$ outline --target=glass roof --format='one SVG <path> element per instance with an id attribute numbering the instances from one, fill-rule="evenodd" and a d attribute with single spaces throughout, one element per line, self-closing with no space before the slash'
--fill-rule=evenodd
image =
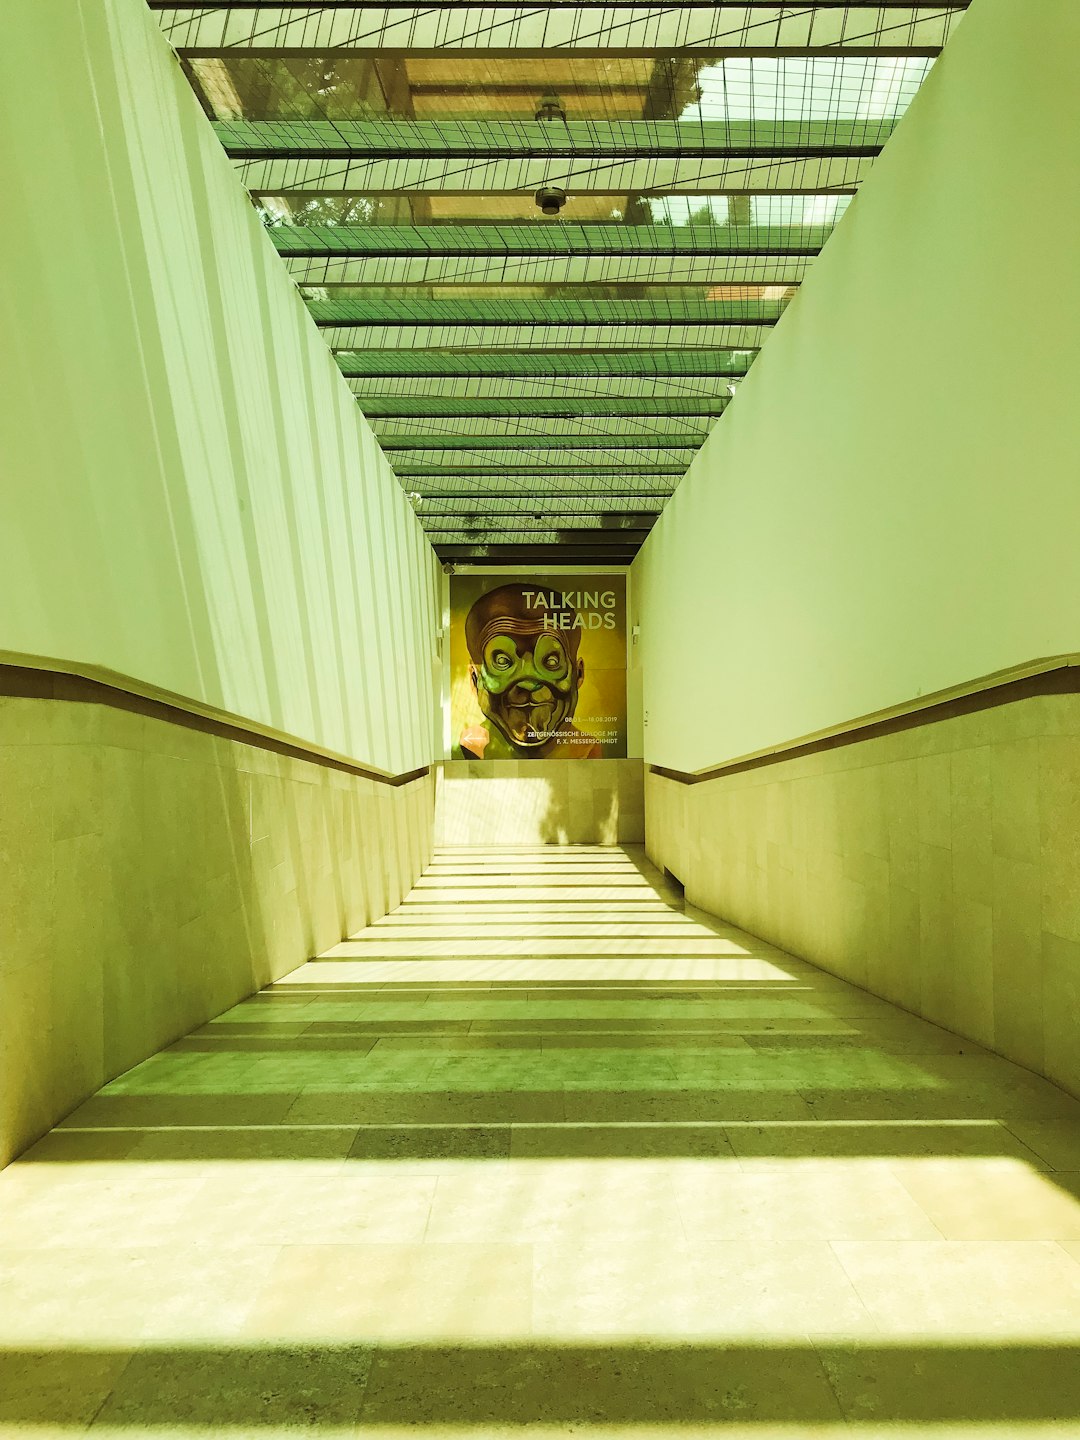
<path id="1" fill-rule="evenodd" d="M 894 0 L 805 0 L 797 6 L 754 0 L 723 7 L 692 0 L 653 8 L 621 0 L 597 7 L 561 0 L 439 0 L 387 10 L 338 0 L 323 5 L 149 0 L 286 266 L 435 543 L 483 559 L 484 544 L 554 545 L 631 513 L 645 495 L 648 524 L 726 408 L 960 19 L 967 0 L 918 5 Z M 648 525 L 628 524 L 636 546 Z"/>
<path id="2" fill-rule="evenodd" d="M 523 57 L 503 56 L 495 67 L 488 56 L 339 55 L 332 52 L 306 56 L 250 56 L 239 52 L 213 58 L 191 58 L 188 69 L 214 119 L 356 121 L 384 116 L 410 120 L 533 119 L 543 93 L 556 92 L 567 120 L 791 120 L 802 123 L 845 119 L 892 122 L 904 111 L 933 62 L 926 56 L 889 57 L 826 55 L 776 58 L 653 53 L 635 58 L 551 53 Z"/>

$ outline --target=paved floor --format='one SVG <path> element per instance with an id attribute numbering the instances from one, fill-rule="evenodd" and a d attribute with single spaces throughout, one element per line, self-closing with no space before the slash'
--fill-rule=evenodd
<path id="1" fill-rule="evenodd" d="M 683 905 L 636 851 L 571 849 L 442 852 L 399 911 L 109 1085 L 0 1178 L 0 1435 L 43 1440 L 93 1427 L 95 1435 L 332 1436 L 626 1440 L 704 1437 L 1080 1437 L 1080 1105 L 1035 1076 Z"/>

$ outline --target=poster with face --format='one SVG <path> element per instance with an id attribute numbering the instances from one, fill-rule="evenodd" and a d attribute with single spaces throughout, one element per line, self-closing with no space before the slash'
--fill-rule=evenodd
<path id="1" fill-rule="evenodd" d="M 454 575 L 450 582 L 450 636 L 452 755 L 456 758 L 510 759 L 621 758 L 626 756 L 626 584 L 624 575 L 553 575 L 518 580 L 504 576 Z"/>

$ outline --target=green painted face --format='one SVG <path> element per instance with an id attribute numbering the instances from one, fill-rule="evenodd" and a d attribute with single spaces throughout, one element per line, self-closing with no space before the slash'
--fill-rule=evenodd
<path id="1" fill-rule="evenodd" d="M 558 633 L 543 630 L 535 636 L 496 634 L 485 645 L 481 665 L 474 670 L 480 708 L 514 747 L 533 750 L 549 743 L 575 707 L 580 674 Z"/>

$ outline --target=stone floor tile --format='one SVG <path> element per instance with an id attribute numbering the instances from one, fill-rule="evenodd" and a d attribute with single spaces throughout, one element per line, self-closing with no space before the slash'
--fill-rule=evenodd
<path id="1" fill-rule="evenodd" d="M 683 1172 L 674 1180 L 684 1224 L 689 1239 L 703 1242 L 860 1239 L 937 1240 L 941 1233 L 883 1160 L 841 1158 L 820 1160 L 797 1160 L 746 1169 L 735 1167 L 700 1167 Z"/>
<path id="2" fill-rule="evenodd" d="M 228 1340 L 237 1334 L 254 1304 L 277 1248 L 234 1243 L 225 1247 L 198 1246 L 176 1236 L 174 1243 L 130 1249 L 121 1245 L 81 1249 L 74 1246 L 30 1249 L 0 1248 L 0 1293 L 5 1297 L 0 1316 L 0 1345 L 97 1347 L 103 1345 L 146 1343 L 153 1340 Z"/>
<path id="3" fill-rule="evenodd" d="M 243 1328 L 249 1339 L 356 1343 L 391 1339 L 414 1342 L 448 1337 L 462 1342 L 485 1337 L 528 1337 L 532 1323 L 532 1254 L 528 1244 L 489 1243 L 461 1244 L 291 1245 L 282 1249 Z"/>
<path id="4" fill-rule="evenodd" d="M 268 1440 L 318 1428 L 331 1437 L 569 1440 L 1037 1440 L 1080 1433 L 1080 1232 L 1080 1104 L 1026 1071 L 684 904 L 633 849 L 528 850 L 446 851 L 397 912 L 110 1083 L 0 1176 L 0 1435 L 135 1440 L 140 1434 Z"/>
<path id="5" fill-rule="evenodd" d="M 673 1236 L 656 1251 L 613 1240 L 542 1242 L 535 1245 L 534 1322 L 537 1333 L 603 1340 L 622 1336 L 644 1342 L 658 1335 L 668 1339 L 728 1337 L 745 1343 L 801 1340 L 808 1334 L 853 1337 L 876 1334 L 876 1327 L 827 1243 L 790 1240 L 705 1242 L 691 1233 L 685 1242 Z"/>
<path id="6" fill-rule="evenodd" d="M 933 1222 L 943 1237 L 952 1240 L 1080 1240 L 1080 1175 L 1036 1170 L 1019 1159 L 936 1158 L 902 1161 L 893 1165 L 896 1177 Z"/>
<path id="7" fill-rule="evenodd" d="M 423 1423 L 425 1435 L 445 1425 L 454 1435 L 605 1436 L 714 1436 L 783 1436 L 783 1425 L 796 1425 L 787 1435 L 807 1434 L 807 1427 L 840 1422 L 840 1409 L 817 1356 L 809 1346 L 776 1352 L 743 1346 L 577 1345 L 428 1348 L 422 1351 L 379 1351 L 364 1400 L 363 1421 L 374 1428 Z"/>
<path id="8" fill-rule="evenodd" d="M 1080 1269 L 1058 1245 L 1047 1241 L 942 1241 L 935 1242 L 833 1241 L 833 1247 L 857 1291 L 883 1333 L 924 1340 L 950 1338 L 966 1341 L 978 1337 L 988 1344 L 1009 1339 L 1080 1342 Z"/>

